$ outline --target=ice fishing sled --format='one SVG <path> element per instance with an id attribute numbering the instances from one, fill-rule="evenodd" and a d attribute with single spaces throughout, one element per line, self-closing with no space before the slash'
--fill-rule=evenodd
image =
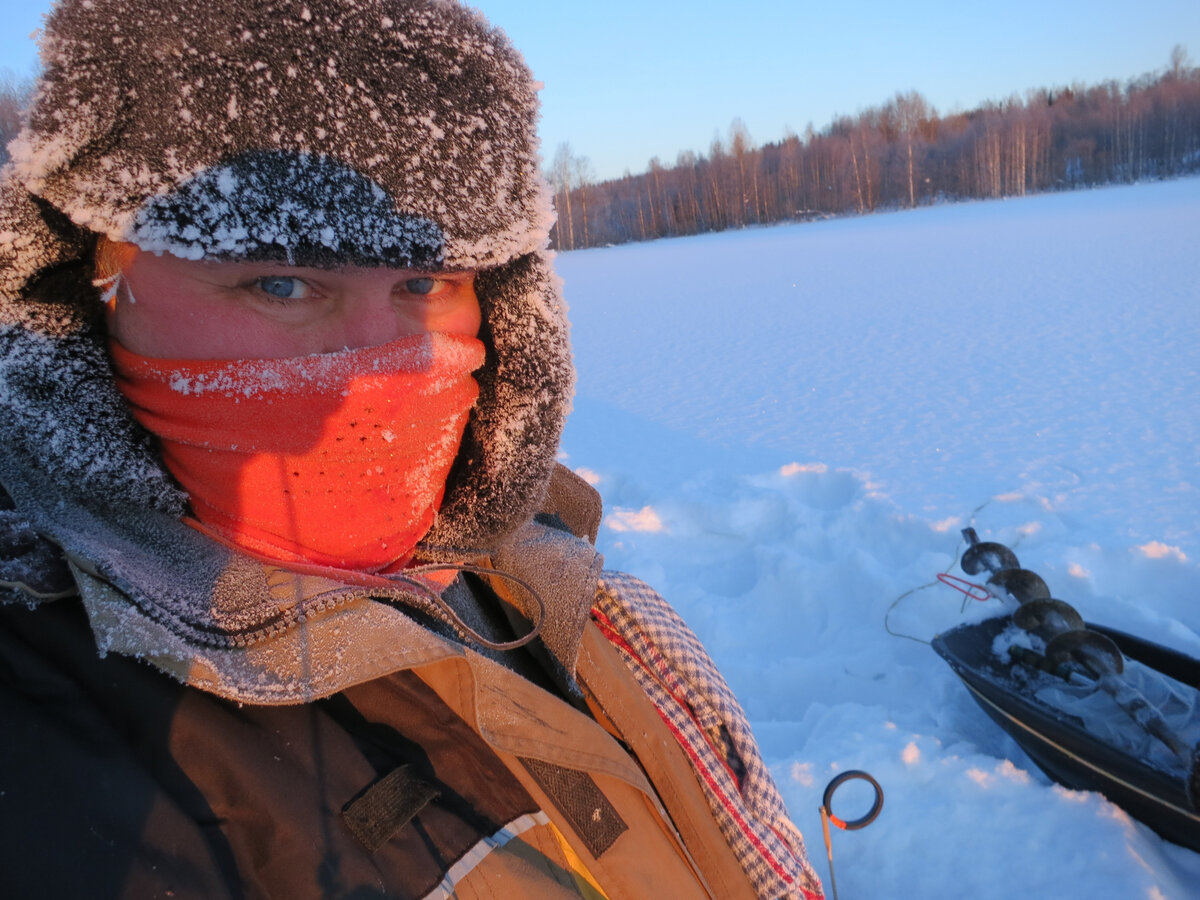
<path id="1" fill-rule="evenodd" d="M 1021 569 L 1011 551 L 999 544 L 979 542 L 970 528 L 966 530 L 970 545 L 960 564 L 968 575 L 990 572 L 987 591 L 1020 604 L 1010 614 L 957 627 L 934 638 L 933 649 L 948 663 L 986 714 L 1006 731 L 1049 777 L 1069 788 L 1099 792 L 1170 841 L 1200 852 L 1200 761 L 1200 660 L 1135 636 L 1084 621 L 1072 607 L 1052 598 L 1037 574 Z"/>

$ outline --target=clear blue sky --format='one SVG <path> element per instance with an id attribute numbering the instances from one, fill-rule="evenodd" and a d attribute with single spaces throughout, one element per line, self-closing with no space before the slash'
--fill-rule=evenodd
<path id="1" fill-rule="evenodd" d="M 547 159 L 561 141 L 570 141 L 575 154 L 587 156 L 599 178 L 643 171 L 652 156 L 671 164 L 682 149 L 706 152 L 715 134 L 725 135 L 733 118 L 741 117 L 758 143 L 779 139 L 788 127 L 800 134 L 810 121 L 818 131 L 839 114 L 851 114 L 886 101 L 898 91 L 918 90 L 942 113 L 1038 87 L 1126 79 L 1164 68 L 1173 45 L 1186 45 L 1194 65 L 1200 62 L 1200 0 L 1069 0 L 1017 0 L 980 4 L 959 0 L 862 0 L 853 4 L 805 0 L 609 0 L 584 4 L 575 0 L 478 0 L 477 6 L 508 33 L 544 85 L 542 136 Z M 50 5 L 49 0 L 1 0 L 0 67 L 20 76 L 34 70 L 37 49 L 29 37 Z"/>

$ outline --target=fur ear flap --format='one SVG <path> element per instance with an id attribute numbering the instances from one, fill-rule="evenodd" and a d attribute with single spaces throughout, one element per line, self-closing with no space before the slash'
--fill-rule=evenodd
<path id="1" fill-rule="evenodd" d="M 476 289 L 484 315 L 483 339 L 488 348 L 488 363 L 476 374 L 481 391 L 447 487 L 439 518 L 417 551 L 431 560 L 462 559 L 461 550 L 490 550 L 537 511 L 546 494 L 556 459 L 558 443 L 573 396 L 575 380 L 565 308 L 547 253 L 537 252 L 477 274 Z"/>
<path id="2" fill-rule="evenodd" d="M 27 323 L 31 312 L 27 305 L 19 301 L 29 297 L 32 288 L 46 275 L 64 266 L 89 259 L 94 247 L 95 235 L 74 226 L 64 215 L 11 179 L 0 180 L 0 325 Z M 71 331 L 76 331 L 83 321 L 62 324 Z M 50 333 L 63 334 L 62 330 L 54 329 Z"/>
<path id="3" fill-rule="evenodd" d="M 0 411 L 0 429 L 5 437 L 5 452 L 11 465 L 53 481 L 56 491 L 87 509 L 156 509 L 179 517 L 186 509 L 186 497 L 163 469 L 147 435 L 137 425 L 112 380 L 103 334 L 80 324 L 80 312 L 68 305 L 28 303 L 43 324 L 58 311 L 75 332 L 49 336 L 46 331 L 12 326 L 0 327 L 0 389 L 5 395 Z M 6 483 L 18 503 L 46 501 L 17 495 L 20 485 Z"/>
<path id="4" fill-rule="evenodd" d="M 163 471 L 144 433 L 137 427 L 111 379 L 98 295 L 91 282 L 96 235 L 75 226 L 61 213 L 11 180 L 0 181 L 0 391 L 3 395 L 0 423 L 8 451 L 32 469 L 53 473 L 56 482 L 75 491 L 85 506 L 96 504 L 133 505 L 180 513 L 186 508 L 183 495 Z"/>

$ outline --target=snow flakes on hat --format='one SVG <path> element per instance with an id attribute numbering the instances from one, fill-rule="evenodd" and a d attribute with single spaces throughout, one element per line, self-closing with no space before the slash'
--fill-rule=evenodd
<path id="1" fill-rule="evenodd" d="M 549 196 L 540 174 L 535 132 L 537 104 L 534 84 L 519 54 L 475 13 L 456 4 L 434 0 L 307 0 L 210 0 L 201 4 L 164 4 L 154 0 L 91 0 L 61 3 L 48 18 L 42 48 L 45 73 L 32 112 L 30 128 L 12 146 L 16 179 L 87 229 L 125 240 L 143 236 L 134 221 L 188 184 L 248 153 L 331 160 L 374 182 L 392 200 L 394 216 L 436 223 L 443 236 L 445 264 L 457 269 L 496 265 L 544 247 L 551 222 Z M 351 197 L 292 196 L 297 225 L 311 230 L 317 216 L 338 208 L 349 222 Z M 181 234 L 189 223 L 204 234 L 204 211 L 175 209 Z"/>

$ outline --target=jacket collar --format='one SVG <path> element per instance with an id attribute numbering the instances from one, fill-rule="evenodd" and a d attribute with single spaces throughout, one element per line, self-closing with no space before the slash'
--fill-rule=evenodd
<path id="1" fill-rule="evenodd" d="M 69 561 L 101 650 L 141 657 L 193 686 L 236 700 L 255 703 L 295 703 L 315 699 L 395 670 L 416 667 L 467 652 L 463 644 L 430 631 L 403 610 L 413 610 L 438 619 L 440 610 L 421 595 L 399 586 L 387 589 L 357 587 L 264 564 L 215 543 L 169 515 L 140 510 L 136 516 L 113 510 L 106 515 L 70 503 L 42 473 L 0 465 L 0 476 L 23 511 L 34 507 L 33 527 L 61 547 Z M 535 619 L 534 604 L 513 578 L 530 585 L 545 602 L 547 615 L 542 634 L 543 661 L 558 682 L 572 694 L 580 644 L 603 561 L 588 540 L 575 534 L 594 536 L 600 513 L 598 495 L 577 477 L 558 466 L 546 510 L 512 534 L 485 563 L 514 578 L 490 577 L 494 590 L 528 619 Z"/>

